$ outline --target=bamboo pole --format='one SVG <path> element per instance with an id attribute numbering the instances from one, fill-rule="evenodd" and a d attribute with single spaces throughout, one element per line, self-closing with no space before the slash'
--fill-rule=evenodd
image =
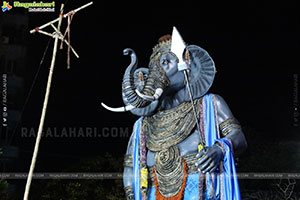
<path id="1" fill-rule="evenodd" d="M 59 21 L 60 17 L 58 17 L 58 18 L 51 21 L 43 25 L 41 25 L 41 26 L 31 30 L 30 31 L 31 34 L 37 32 L 37 31 L 42 29 L 50 25 L 55 23 L 55 22 Z M 73 11 L 75 13 L 93 4 L 93 2 L 89 2 L 91 3 L 88 3 L 74 10 Z M 68 13 L 63 15 L 64 19 L 70 12 L 73 12 L 71 11 Z"/>
<path id="2" fill-rule="evenodd" d="M 27 179 L 25 191 L 23 200 L 28 200 L 29 192 L 32 179 L 33 173 L 35 166 L 37 156 L 43 128 L 46 111 L 49 97 L 51 84 L 54 66 L 55 64 L 57 49 L 58 41 L 59 37 L 55 37 L 53 52 L 51 64 L 48 79 L 45 97 L 42 112 L 37 136 L 33 154 L 29 173 Z M 61 23 L 62 21 L 64 4 L 61 5 L 59 20 L 58 21 L 58 25 L 57 29 L 60 30 Z"/>
<path id="3" fill-rule="evenodd" d="M 44 31 L 40 30 L 39 29 L 39 33 L 52 37 L 55 37 L 55 35 Z M 79 58 L 79 55 L 78 54 L 72 46 L 71 44 L 70 47 L 72 51 L 77 58 Z M 63 37 L 61 32 L 59 32 L 59 38 L 61 41 Z M 68 41 L 65 39 L 64 38 L 64 42 L 68 45 L 69 45 Z M 57 28 L 52 24 L 50 25 L 54 27 L 53 28 L 55 27 L 56 32 L 55 34 L 57 33 Z"/>
<path id="4" fill-rule="evenodd" d="M 45 31 L 39 30 L 39 33 L 52 37 L 54 37 L 54 34 L 49 33 Z"/>

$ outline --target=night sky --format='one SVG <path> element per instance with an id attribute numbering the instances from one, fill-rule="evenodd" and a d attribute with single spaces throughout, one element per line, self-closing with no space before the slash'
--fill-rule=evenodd
<path id="1" fill-rule="evenodd" d="M 101 132 L 106 127 L 131 130 L 134 122 L 138 117 L 128 113 L 111 113 L 100 106 L 101 101 L 112 107 L 122 106 L 121 90 L 122 76 L 130 62 L 130 58 L 121 54 L 124 48 L 131 47 L 137 54 L 140 67 L 147 67 L 154 44 L 155 46 L 159 37 L 166 34 L 171 34 L 173 26 L 176 26 L 186 43 L 198 45 L 208 51 L 215 63 L 217 71 L 214 83 L 209 92 L 221 95 L 225 100 L 235 116 L 243 126 L 248 127 L 260 132 L 266 140 L 271 137 L 280 140 L 284 139 L 296 141 L 300 139 L 299 128 L 293 126 L 293 103 L 294 75 L 299 73 L 299 11 L 295 5 L 287 4 L 274 5 L 251 2 L 242 5 L 224 4 L 207 4 L 187 5 L 180 7 L 173 7 L 169 5 L 156 5 L 150 4 L 135 8 L 129 7 L 118 8 L 104 5 L 96 0 L 93 5 L 75 14 L 71 27 L 71 43 L 79 55 L 79 60 L 71 53 L 71 69 L 66 69 L 66 46 L 58 52 L 44 128 L 92 127 Z M 37 171 L 49 170 L 58 171 L 81 157 L 102 155 L 106 152 L 110 152 L 119 156 L 124 155 L 129 137 L 93 137 L 91 138 L 42 138 L 37 166 Z M 51 40 L 48 51 L 29 100 L 24 112 L 21 127 L 34 128 L 37 132 L 44 97 L 54 40 Z M 28 59 L 26 65 L 26 96 L 31 85 L 49 38 L 40 34 L 32 34 L 28 32 Z M 21 131 L 15 136 L 14 144 L 20 146 L 23 162 L 19 170 L 28 171 L 35 139 L 21 137 Z M 57 1 L 54 13 L 29 13 L 29 29 L 39 26 L 57 17 L 60 5 Z M 82 0 L 78 1 L 69 0 L 65 7 L 66 12 L 87 2 Z M 61 29 L 65 30 L 66 19 Z M 47 27 L 47 31 L 52 32 L 51 28 Z"/>

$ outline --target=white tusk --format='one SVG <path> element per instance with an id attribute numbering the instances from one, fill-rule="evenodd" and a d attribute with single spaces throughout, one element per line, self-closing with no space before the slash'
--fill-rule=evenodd
<path id="1" fill-rule="evenodd" d="M 163 89 L 161 88 L 157 88 L 154 95 L 152 96 L 145 95 L 139 92 L 137 89 L 135 90 L 139 97 L 143 98 L 145 100 L 150 101 L 154 101 L 158 99 L 159 99 L 159 98 L 162 94 L 163 93 Z"/>
<path id="2" fill-rule="evenodd" d="M 132 110 L 134 107 L 135 109 L 135 107 L 131 105 L 115 108 L 113 108 L 108 106 L 103 103 L 100 104 L 106 109 L 113 112 L 124 112 Z"/>
<path id="3" fill-rule="evenodd" d="M 153 95 L 156 101 L 157 100 L 158 100 L 162 94 L 163 93 L 163 89 L 161 88 L 157 88 L 154 95 Z"/>

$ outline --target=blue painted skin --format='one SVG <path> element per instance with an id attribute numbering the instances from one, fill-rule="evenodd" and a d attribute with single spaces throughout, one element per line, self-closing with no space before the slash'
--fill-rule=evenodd
<path id="1" fill-rule="evenodd" d="M 146 116 L 154 114 L 158 105 L 160 105 L 162 110 L 173 108 L 186 101 L 190 101 L 190 97 L 188 95 L 184 81 L 184 76 L 183 72 L 177 70 L 178 58 L 171 52 L 163 54 L 160 58 L 160 65 L 164 70 L 170 82 L 169 86 L 164 89 L 164 93 L 158 101 L 153 102 L 145 108 L 138 108 L 131 111 L 134 114 L 141 116 Z M 202 159 L 195 164 L 198 166 L 198 170 L 204 173 L 213 172 L 218 166 L 223 157 L 223 153 L 218 145 L 214 144 L 213 146 L 206 148 L 206 152 L 200 151 L 197 157 Z M 181 156 L 189 155 L 198 152 L 198 145 L 200 141 L 198 130 L 194 129 L 188 137 L 177 145 L 179 147 Z M 247 143 L 243 131 L 237 129 L 230 132 L 226 137 L 232 141 L 234 151 L 237 156 L 241 154 L 247 147 Z M 234 118 L 228 106 L 222 97 L 218 95 L 215 95 L 218 120 L 217 118 L 219 124 L 229 118 Z M 132 185 L 132 179 L 133 169 L 130 167 L 124 167 L 124 177 L 123 179 L 124 187 Z M 155 152 L 148 150 L 147 155 L 147 167 L 153 167 L 155 163 L 154 162 Z M 132 138 L 130 138 L 126 153 L 128 155 L 132 154 Z M 194 99 L 202 97 L 200 96 L 194 96 Z M 173 95 L 177 93 L 182 94 L 183 95 Z M 129 102 L 123 99 L 125 104 Z"/>

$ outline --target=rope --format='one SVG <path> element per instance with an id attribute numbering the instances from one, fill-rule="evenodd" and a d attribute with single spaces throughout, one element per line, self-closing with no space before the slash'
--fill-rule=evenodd
<path id="1" fill-rule="evenodd" d="M 68 39 L 68 43 L 67 58 L 67 67 L 69 70 L 70 66 L 70 51 L 71 47 L 70 43 L 71 45 L 70 38 L 70 28 L 73 17 L 75 13 L 75 11 L 73 10 L 69 12 L 65 15 L 63 16 L 68 17 L 68 24 L 62 39 L 61 42 L 60 49 L 63 49 L 63 44 L 66 34 L 69 34 L 67 35 Z"/>

